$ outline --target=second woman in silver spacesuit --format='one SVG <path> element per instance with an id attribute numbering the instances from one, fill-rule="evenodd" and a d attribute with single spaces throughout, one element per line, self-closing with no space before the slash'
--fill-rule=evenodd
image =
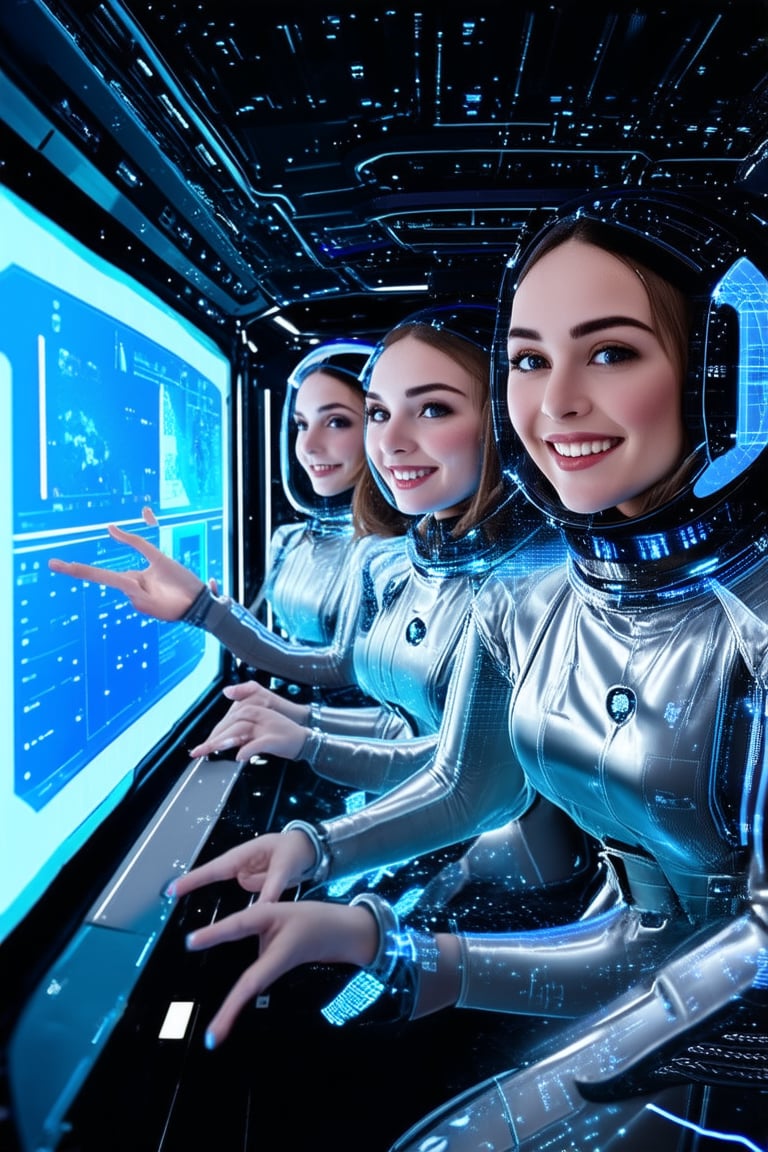
<path id="1" fill-rule="evenodd" d="M 360 618 L 354 636 L 349 633 L 355 684 L 406 724 L 394 742 L 375 710 L 301 704 L 270 693 L 256 682 L 237 683 L 223 690 L 235 702 L 205 741 L 190 750 L 192 757 L 232 749 L 240 760 L 261 753 L 306 760 L 317 774 L 360 792 L 382 794 L 424 766 L 434 753 L 451 673 L 474 594 L 493 569 L 503 561 L 506 573 L 525 573 L 562 560 L 562 540 L 520 493 L 501 482 L 501 468 L 493 434 L 489 391 L 490 359 L 496 312 L 494 306 L 466 304 L 432 306 L 400 321 L 379 343 L 362 376 L 366 394 L 366 450 L 370 468 L 355 493 L 354 516 L 365 534 L 381 535 L 391 506 L 413 519 L 405 539 L 408 566 L 394 571 L 389 556 L 375 557 L 365 571 Z M 592 864 L 589 844 L 561 814 L 542 800 L 525 820 L 492 832 L 433 881 L 423 907 L 443 906 L 475 877 L 474 863 L 483 861 L 484 874 L 516 891 L 567 882 L 575 888 Z M 313 657 L 318 684 L 347 656 L 339 643 Z M 419 878 L 433 877 L 436 861 L 421 861 Z M 547 851 L 533 847 L 541 836 Z M 481 915 L 485 898 L 474 909 Z"/>
<path id="2" fill-rule="evenodd" d="M 441 1109 L 397 1142 L 398 1152 L 561 1149 L 704 1150 L 730 1143 L 757 1151 L 766 1145 L 768 896 L 765 855 L 766 713 L 768 706 L 768 515 L 766 496 L 768 321 L 765 237 L 749 242 L 750 204 L 737 204 L 733 214 L 675 195 L 624 189 L 590 196 L 562 213 L 523 249 L 505 281 L 500 312 L 505 364 L 494 374 L 497 429 L 509 474 L 562 526 L 570 548 L 567 566 L 521 584 L 494 572 L 482 591 L 450 691 L 441 739 L 432 766 L 368 808 L 325 824 L 257 839 L 175 881 L 177 895 L 228 876 L 262 895 L 246 911 L 191 935 L 191 948 L 259 934 L 261 950 L 210 1024 L 209 1044 L 224 1038 L 243 1003 L 288 969 L 308 960 L 352 962 L 366 967 L 412 1018 L 451 1004 L 575 1021 L 518 1069 L 500 1074 Z M 287 884 L 366 869 L 402 850 L 425 851 L 525 811 L 538 793 L 559 805 L 604 846 L 606 888 L 589 911 L 567 927 L 481 935 L 414 932 L 375 894 L 342 906 L 316 902 L 272 903 Z"/>
<path id="3" fill-rule="evenodd" d="M 354 682 L 371 698 L 382 703 L 405 721 L 404 735 L 412 736 L 393 749 L 391 741 L 378 739 L 379 725 L 368 709 L 322 707 L 276 697 L 256 682 L 239 683 L 224 689 L 234 705 L 202 744 L 190 751 L 193 756 L 235 748 L 240 759 L 260 752 L 307 760 L 318 774 L 363 791 L 382 793 L 424 764 L 434 749 L 456 652 L 473 597 L 487 575 L 502 561 L 525 572 L 562 560 L 561 538 L 522 496 L 501 482 L 501 468 L 493 437 L 489 391 L 490 359 L 496 308 L 478 304 L 445 305 L 425 309 L 396 324 L 377 346 L 362 376 L 366 395 L 366 449 L 369 467 L 355 492 L 353 510 L 360 535 L 385 535 L 392 507 L 411 521 L 404 541 L 408 564 L 394 567 L 389 557 L 373 561 L 361 574 L 364 585 L 356 627 L 344 634 L 353 650 L 348 654 L 337 640 L 327 651 L 313 654 L 315 684 L 333 679 L 338 663 L 352 661 Z"/>

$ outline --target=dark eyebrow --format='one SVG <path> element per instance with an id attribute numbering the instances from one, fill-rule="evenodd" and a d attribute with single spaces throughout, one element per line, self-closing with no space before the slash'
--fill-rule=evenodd
<path id="1" fill-rule="evenodd" d="M 635 318 L 618 316 L 611 316 L 583 323 L 572 328 L 570 332 L 571 337 L 575 339 L 601 330 L 615 327 L 626 326 L 637 328 L 653 334 L 653 328 Z"/>
<path id="2" fill-rule="evenodd" d="M 341 402 L 334 402 L 319 406 L 316 411 L 319 415 L 329 411 L 340 410 L 348 411 L 359 416 L 359 410 L 352 406 L 347 405 Z M 307 418 L 297 407 L 294 411 L 294 417 L 298 417 Z"/>
<path id="3" fill-rule="evenodd" d="M 571 328 L 569 334 L 571 338 L 576 339 L 600 331 L 615 327 L 627 326 L 637 328 L 652 333 L 654 329 L 635 318 L 617 315 L 588 321 Z M 535 329 L 519 328 L 511 328 L 507 337 L 540 340 L 540 335 Z"/>
<path id="4" fill-rule="evenodd" d="M 409 398 L 419 396 L 425 393 L 436 391 L 447 391 L 462 396 L 467 395 L 462 390 L 444 383 L 436 382 L 415 386 L 405 390 L 405 396 Z M 367 396 L 381 402 L 382 400 L 381 396 L 373 391 L 368 391 Z"/>

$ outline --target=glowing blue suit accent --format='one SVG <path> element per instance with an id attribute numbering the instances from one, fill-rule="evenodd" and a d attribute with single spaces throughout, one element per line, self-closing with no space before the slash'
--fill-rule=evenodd
<path id="1" fill-rule="evenodd" d="M 761 334 L 768 326 L 768 303 L 765 296 L 766 278 L 745 256 L 734 263 L 714 290 L 713 297 L 717 303 L 731 305 L 739 315 L 743 344 L 748 351 L 740 359 L 738 367 L 738 394 L 737 421 L 732 448 L 712 461 L 694 486 L 694 495 L 704 497 L 721 489 L 732 479 L 742 473 L 756 460 L 768 442 L 768 374 L 760 352 L 763 348 Z"/>
<path id="2" fill-rule="evenodd" d="M 475 592 L 488 572 L 503 561 L 521 573 L 550 565 L 562 557 L 562 541 L 518 496 L 508 499 L 493 521 L 506 524 L 498 539 L 487 540 L 487 525 L 458 540 L 450 537 L 450 523 L 430 518 L 409 530 L 406 542 L 407 565 L 399 569 L 377 556 L 368 567 L 368 587 L 362 599 L 362 615 L 351 644 L 355 682 L 367 696 L 384 703 L 407 723 L 403 736 L 411 736 L 393 748 L 390 740 L 377 738 L 380 724 L 371 710 L 313 707 L 313 729 L 309 731 L 302 753 L 317 773 L 345 785 L 376 793 L 385 792 L 425 765 L 433 753 L 444 709 L 447 690 L 460 640 Z"/>
<path id="3" fill-rule="evenodd" d="M 689 362 L 692 479 L 664 506 L 632 521 L 610 512 L 589 517 L 563 510 L 511 433 L 504 433 L 503 348 L 494 397 L 508 473 L 564 529 L 570 552 L 565 567 L 520 582 L 497 568 L 479 593 L 450 690 L 437 751 L 430 766 L 366 808 L 320 825 L 326 876 L 365 871 L 405 850 L 420 854 L 527 812 L 537 795 L 559 805 L 604 845 L 606 883 L 589 910 L 572 924 L 540 930 L 461 935 L 461 1006 L 578 1020 L 526 1059 L 525 1067 L 501 1073 L 433 1113 L 396 1143 L 395 1152 L 536 1152 L 600 1148 L 602 1152 L 681 1152 L 686 1134 L 709 1131 L 720 1141 L 763 1148 L 768 1124 L 768 1034 L 765 997 L 768 962 L 768 884 L 764 843 L 768 777 L 768 526 L 764 423 L 767 279 L 739 261 L 740 239 L 675 199 L 628 190 L 586 198 L 565 222 L 593 216 L 641 262 L 654 243 L 689 283 L 698 317 Z M 728 316 L 711 311 L 701 281 L 728 296 L 739 326 L 739 342 L 727 338 Z M 419 1015 L 421 977 L 412 964 L 400 974 L 412 1015 Z M 734 362 L 741 382 L 747 365 L 752 385 L 733 402 Z M 706 499 L 693 486 L 705 477 Z"/>

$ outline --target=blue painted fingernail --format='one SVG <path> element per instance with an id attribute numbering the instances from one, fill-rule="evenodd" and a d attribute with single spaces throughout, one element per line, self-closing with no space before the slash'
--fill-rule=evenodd
<path id="1" fill-rule="evenodd" d="M 216 1044 L 216 1039 L 214 1034 L 211 1030 L 207 1030 L 205 1034 L 204 1043 L 207 1050 L 211 1051 L 215 1048 Z"/>

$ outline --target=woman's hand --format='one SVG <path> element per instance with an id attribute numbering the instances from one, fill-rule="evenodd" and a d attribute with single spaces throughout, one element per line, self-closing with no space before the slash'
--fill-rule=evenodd
<path id="1" fill-rule="evenodd" d="M 237 760 L 247 760 L 256 755 L 269 754 L 292 760 L 299 760 L 307 735 L 307 728 L 268 707 L 242 702 L 232 707 L 213 729 L 207 739 L 190 750 L 190 756 L 197 757 L 234 748 Z"/>
<path id="2" fill-rule="evenodd" d="M 372 915 L 363 907 L 310 901 L 298 902 L 266 903 L 262 901 L 192 933 L 187 938 L 187 948 L 196 950 L 252 936 L 259 937 L 258 957 L 240 976 L 207 1028 L 206 1047 L 214 1048 L 226 1038 L 241 1010 L 285 973 L 304 963 L 341 963 L 365 966 L 373 961 L 378 947 L 378 930 Z"/>
<path id="3" fill-rule="evenodd" d="M 270 833 L 256 837 L 232 849 L 179 877 L 170 884 L 166 894 L 172 897 L 185 895 L 212 882 L 235 879 L 245 891 L 260 893 L 261 902 L 277 901 L 286 889 L 297 886 L 313 868 L 315 861 L 315 850 L 308 836 L 297 829 L 284 834 Z"/>
<path id="4" fill-rule="evenodd" d="M 308 725 L 310 720 L 310 711 L 308 705 L 289 700 L 252 680 L 233 684 L 223 689 L 223 695 L 234 702 L 230 711 L 234 712 L 239 703 L 252 704 L 257 704 L 275 711 L 302 725 Z"/>
<path id="5" fill-rule="evenodd" d="M 162 552 L 138 534 L 126 532 L 114 525 L 109 525 L 108 530 L 113 539 L 134 549 L 148 561 L 148 566 L 140 570 L 114 571 L 104 567 L 54 559 L 49 560 L 49 568 L 55 572 L 115 588 L 126 594 L 135 608 L 146 615 L 165 621 L 177 621 L 184 615 L 204 587 L 203 581 L 185 567 Z M 145 509 L 144 520 L 151 525 L 158 523 L 150 509 Z"/>

